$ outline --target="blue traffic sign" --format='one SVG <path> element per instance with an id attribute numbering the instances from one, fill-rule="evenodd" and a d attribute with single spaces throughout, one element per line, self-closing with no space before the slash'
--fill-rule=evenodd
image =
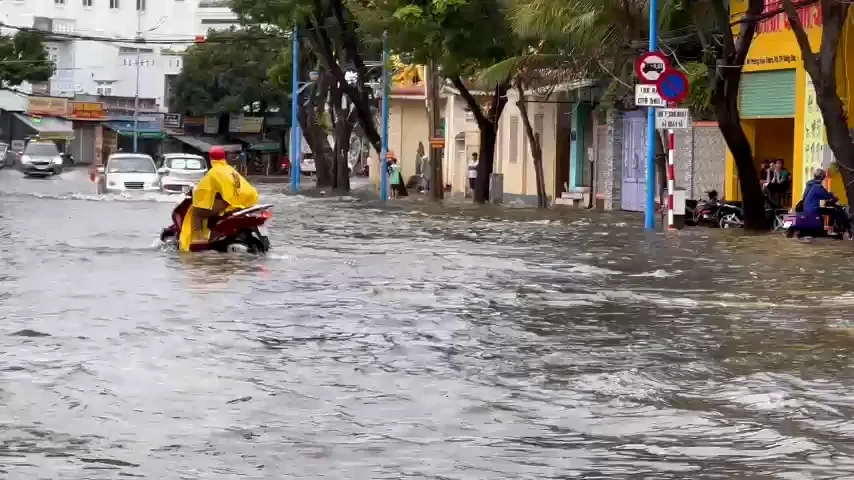
<path id="1" fill-rule="evenodd" d="M 668 69 L 658 79 L 656 83 L 658 93 L 661 98 L 668 102 L 677 103 L 682 101 L 687 97 L 689 90 L 689 81 L 686 75 L 681 71 L 673 69 Z"/>

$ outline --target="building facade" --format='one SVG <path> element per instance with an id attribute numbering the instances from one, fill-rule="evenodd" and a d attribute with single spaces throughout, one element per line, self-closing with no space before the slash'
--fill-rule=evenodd
<path id="1" fill-rule="evenodd" d="M 763 160 L 783 159 L 785 167 L 792 173 L 791 205 L 797 203 L 802 196 L 805 184 L 816 168 L 829 168 L 833 163 L 833 156 L 826 142 L 824 124 L 816 103 L 815 92 L 812 82 L 804 68 L 800 49 L 784 12 L 761 20 L 748 54 L 741 80 L 739 103 L 743 128 L 752 146 L 757 169 Z M 853 18 L 849 15 L 840 42 L 840 52 L 837 56 L 837 78 L 840 95 L 847 112 L 853 107 L 850 93 L 854 87 L 854 75 L 849 74 L 850 58 L 854 53 L 854 38 L 849 34 Z M 814 50 L 819 49 L 823 22 L 820 5 L 814 4 L 801 8 L 799 16 Z M 737 172 L 731 154 L 726 153 L 726 198 L 738 200 L 741 196 Z M 831 174 L 828 184 L 834 193 L 844 199 L 845 193 L 839 174 Z M 747 2 L 734 0 L 729 4 L 734 15 L 744 14 Z M 777 0 L 766 0 L 765 12 L 781 11 L 782 3 Z M 854 124 L 849 117 L 849 128 Z"/>
<path id="2" fill-rule="evenodd" d="M 70 98 L 80 94 L 127 97 L 133 97 L 138 93 L 140 97 L 155 99 L 160 109 L 165 109 L 168 78 L 179 74 L 182 64 L 181 52 L 192 42 L 197 32 L 195 22 L 187 22 L 187 18 L 195 18 L 199 0 L 73 0 L 16 1 L 0 1 L 0 19 L 8 25 L 41 30 L 55 34 L 48 37 L 47 48 L 51 60 L 55 62 L 57 69 L 49 84 L 31 86 L 32 90 L 39 94 Z M 175 40 L 176 44 L 136 44 L 120 40 L 132 40 L 138 33 L 144 40 L 163 41 Z M 139 92 L 137 92 L 137 65 L 139 65 Z M 14 29 L 4 29 L 5 34 L 14 34 Z"/>

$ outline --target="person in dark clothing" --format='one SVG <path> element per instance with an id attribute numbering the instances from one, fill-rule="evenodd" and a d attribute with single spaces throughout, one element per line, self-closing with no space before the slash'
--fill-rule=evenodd
<path id="1" fill-rule="evenodd" d="M 771 162 L 768 160 L 763 160 L 761 164 L 761 168 L 759 172 L 759 176 L 760 184 L 764 187 L 770 182 L 771 178 L 770 171 L 771 173 Z"/>
<path id="2" fill-rule="evenodd" d="M 804 191 L 803 206 L 803 212 L 807 214 L 821 214 L 821 202 L 826 201 L 835 200 L 836 196 L 826 190 L 822 183 L 826 177 L 826 173 L 821 169 L 817 169 L 814 174 L 814 178 L 807 183 Z"/>
<path id="3" fill-rule="evenodd" d="M 808 182 L 805 188 L 802 203 L 803 213 L 807 215 L 828 215 L 835 226 L 836 230 L 848 231 L 850 228 L 850 220 L 845 210 L 841 208 L 827 207 L 822 207 L 820 202 L 838 201 L 837 197 L 826 189 L 823 184 L 826 177 L 826 172 L 822 169 L 817 169 L 814 174 L 814 178 Z"/>

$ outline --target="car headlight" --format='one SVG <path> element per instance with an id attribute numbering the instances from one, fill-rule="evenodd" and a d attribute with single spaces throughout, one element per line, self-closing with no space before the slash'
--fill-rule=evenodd
<path id="1" fill-rule="evenodd" d="M 63 158 L 59 156 L 58 156 L 53 159 L 53 163 L 59 165 L 63 164 Z"/>
<path id="2" fill-rule="evenodd" d="M 20 159 L 21 163 L 26 164 L 28 164 L 32 162 L 31 158 L 29 156 L 25 155 L 22 155 Z"/>

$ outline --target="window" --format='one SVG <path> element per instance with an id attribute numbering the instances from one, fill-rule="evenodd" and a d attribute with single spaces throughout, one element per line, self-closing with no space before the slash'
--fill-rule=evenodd
<path id="1" fill-rule="evenodd" d="M 65 0 L 54 0 L 55 5 L 62 6 L 60 5 L 65 5 Z"/>
<path id="2" fill-rule="evenodd" d="M 136 0 L 136 10 L 139 11 L 144 11 L 146 6 L 146 4 L 145 0 Z"/>
<path id="3" fill-rule="evenodd" d="M 509 137 L 510 147 L 509 158 L 509 162 L 514 164 L 518 162 L 518 148 L 519 118 L 513 115 L 510 120 L 510 128 Z"/>
<path id="4" fill-rule="evenodd" d="M 93 0 L 82 0 L 83 7 L 87 7 L 91 8 L 93 5 Z"/>
<path id="5" fill-rule="evenodd" d="M 111 96 L 112 94 L 112 85 L 110 84 L 98 84 L 98 85 L 96 90 L 98 95 L 105 96 Z"/>
<path id="6" fill-rule="evenodd" d="M 116 9 L 120 8 L 120 4 L 119 0 L 110 0 L 109 7 L 111 9 Z"/>

